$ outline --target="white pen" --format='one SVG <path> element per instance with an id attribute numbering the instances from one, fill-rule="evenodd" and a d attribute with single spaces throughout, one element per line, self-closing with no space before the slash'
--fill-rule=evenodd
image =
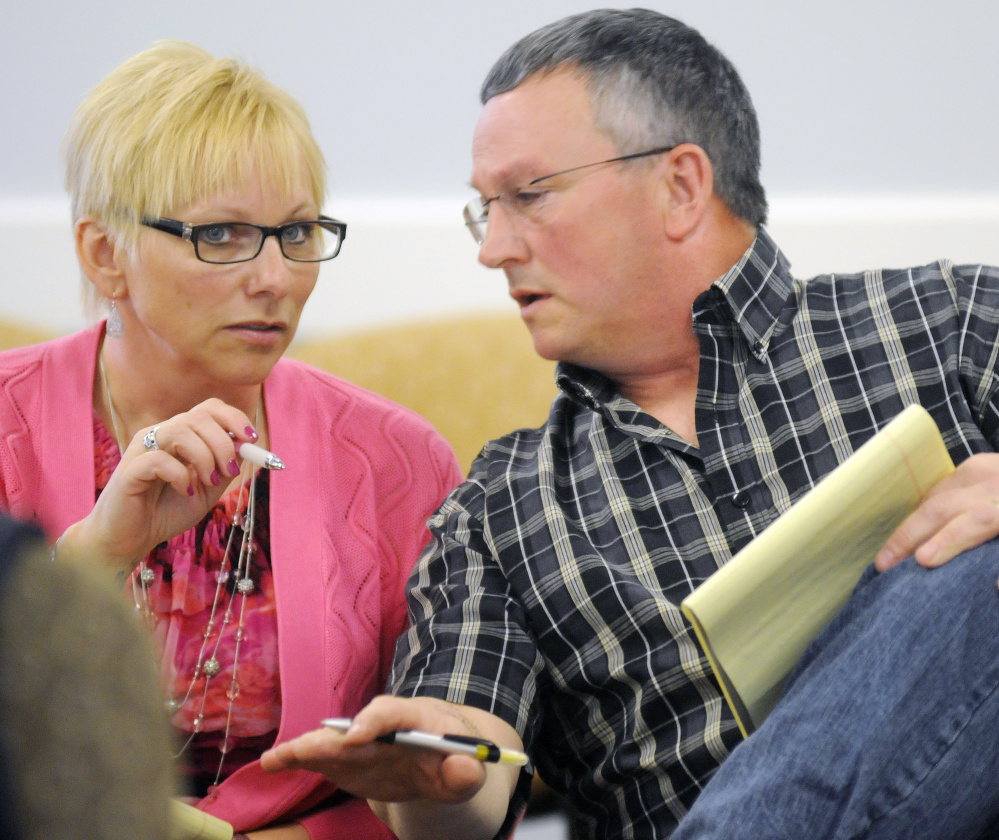
<path id="1" fill-rule="evenodd" d="M 485 739 L 452 734 L 440 735 L 417 730 L 399 730 L 379 736 L 374 739 L 383 743 L 404 745 L 435 750 L 443 753 L 468 755 L 484 762 L 518 765 L 526 765 L 528 760 L 526 754 L 516 750 L 500 747 Z M 324 727 L 346 732 L 352 722 L 352 718 L 331 718 L 321 721 Z"/>
<path id="2" fill-rule="evenodd" d="M 251 443 L 244 442 L 237 447 L 238 454 L 244 459 L 265 468 L 275 470 L 281 470 L 285 468 L 284 462 L 274 454 L 259 446 Z"/>

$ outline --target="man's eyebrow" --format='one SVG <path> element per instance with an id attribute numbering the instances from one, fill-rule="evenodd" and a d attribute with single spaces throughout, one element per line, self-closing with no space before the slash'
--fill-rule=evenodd
<path id="1" fill-rule="evenodd" d="M 494 194 L 506 192 L 519 189 L 531 183 L 535 177 L 529 174 L 531 170 L 531 166 L 521 165 L 515 165 L 507 170 L 495 179 L 498 188 Z M 483 195 L 487 194 L 484 190 L 478 189 L 470 179 L 467 186 Z"/>

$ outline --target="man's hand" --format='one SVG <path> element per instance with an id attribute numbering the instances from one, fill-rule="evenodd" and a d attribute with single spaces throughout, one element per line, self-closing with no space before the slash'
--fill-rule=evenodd
<path id="1" fill-rule="evenodd" d="M 369 800 L 374 810 L 400 838 L 449 836 L 446 827 L 460 828 L 463 836 L 493 837 L 503 821 L 520 772 L 518 767 L 489 765 L 465 755 L 448 755 L 432 750 L 375 742 L 375 737 L 396 730 L 417 729 L 439 734 L 455 734 L 484 738 L 504 747 L 522 750 L 521 740 L 513 728 L 497 717 L 480 710 L 428 698 L 402 698 L 381 695 L 355 716 L 351 727 L 345 734 L 329 729 L 314 730 L 266 751 L 261 758 L 261 767 L 270 773 L 294 768 L 319 772 L 344 791 Z"/>
<path id="2" fill-rule="evenodd" d="M 485 782 L 485 769 L 482 763 L 468 756 L 453 756 L 431 750 L 377 743 L 371 739 L 384 731 L 363 726 L 343 734 L 331 729 L 323 728 L 306 733 L 290 741 L 278 745 L 263 754 L 260 765 L 269 772 L 289 769 L 304 769 L 321 773 L 340 788 L 358 797 L 388 802 L 402 802 L 423 798 L 449 803 L 462 802 L 474 796 Z M 389 728 L 415 728 L 409 725 Z M 417 728 L 427 729 L 427 722 Z M 448 731 L 456 729 L 452 723 Z"/>
<path id="3" fill-rule="evenodd" d="M 933 567 L 941 565 L 960 553 L 983 543 L 999 534 L 999 453 L 982 453 L 970 457 L 959 465 L 954 472 L 937 483 L 929 492 L 914 512 L 894 531 L 876 557 L 875 566 L 882 571 L 913 554 L 922 566 Z"/>

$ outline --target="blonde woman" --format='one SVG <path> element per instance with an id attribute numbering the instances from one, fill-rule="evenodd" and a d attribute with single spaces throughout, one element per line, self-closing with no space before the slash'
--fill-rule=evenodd
<path id="1" fill-rule="evenodd" d="M 265 748 L 317 726 L 323 717 L 350 715 L 383 688 L 397 635 L 406 623 L 403 584 L 428 537 L 424 522 L 461 477 L 452 451 L 426 422 L 397 405 L 313 368 L 283 358 L 324 261 L 337 256 L 347 225 L 322 215 L 326 166 L 300 105 L 249 67 L 180 42 L 161 42 L 122 64 L 88 95 L 74 117 L 64 143 L 76 245 L 88 302 L 107 308 L 107 319 L 76 335 L 0 355 L 0 502 L 15 516 L 39 521 L 55 544 L 56 563 L 100 563 L 115 573 L 154 635 L 187 792 L 206 810 L 255 838 L 391 836 L 365 805 L 309 772 L 264 775 L 257 760 Z M 263 470 L 239 454 L 245 442 L 276 454 L 287 469 Z"/>

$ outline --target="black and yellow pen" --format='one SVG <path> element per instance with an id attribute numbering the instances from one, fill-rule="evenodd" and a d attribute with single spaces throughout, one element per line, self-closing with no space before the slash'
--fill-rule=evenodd
<path id="1" fill-rule="evenodd" d="M 501 747 L 485 739 L 452 734 L 439 735 L 417 730 L 401 730 L 378 736 L 375 740 L 383 743 L 404 745 L 434 750 L 445 753 L 467 755 L 484 762 L 526 766 L 528 758 L 524 753 L 516 750 Z M 322 721 L 322 726 L 344 732 L 348 729 L 352 722 L 352 718 L 330 718 Z"/>

